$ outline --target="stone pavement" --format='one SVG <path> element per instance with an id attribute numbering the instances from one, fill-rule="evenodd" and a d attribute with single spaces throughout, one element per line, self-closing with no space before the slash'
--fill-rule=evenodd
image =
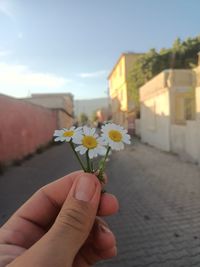
<path id="1" fill-rule="evenodd" d="M 118 256 L 114 259 L 104 263 L 100 263 L 96 266 L 107 267 L 111 266 L 120 267 L 186 267 L 200 266 L 200 168 L 190 163 L 183 162 L 176 156 L 167 153 L 161 152 L 151 147 L 136 142 L 135 145 L 120 153 L 113 154 L 112 160 L 109 164 L 108 174 L 110 179 L 107 189 L 118 197 L 120 202 L 120 210 L 118 214 L 112 217 L 107 220 L 117 237 L 118 249 Z"/>
<path id="2" fill-rule="evenodd" d="M 22 166 L 15 166 L 8 168 L 4 174 L 0 176 L 0 225 L 4 223 L 15 210 L 23 203 L 38 189 L 44 185 L 56 179 L 65 175 L 70 172 L 75 170 L 80 169 L 79 165 L 68 144 L 64 144 L 60 145 L 56 145 L 50 148 L 41 154 L 37 154 L 32 158 L 28 160 L 23 162 Z"/>
<path id="3" fill-rule="evenodd" d="M 118 214 L 106 219 L 117 238 L 118 250 L 118 256 L 111 260 L 97 264 L 96 266 L 103 267 L 160 267 L 187 267 L 200 266 L 200 168 L 193 164 L 181 161 L 177 156 L 161 152 L 149 146 L 144 145 L 136 141 L 133 146 L 129 147 L 124 151 L 117 153 L 113 153 L 112 160 L 108 162 L 108 168 L 107 172 L 109 177 L 107 191 L 113 193 L 118 197 L 120 204 L 120 210 Z M 50 148 L 42 154 L 36 156 L 29 160 L 24 162 L 22 166 L 9 168 L 4 175 L 0 176 L 0 223 L 2 224 L 15 209 L 19 206 L 39 187 L 69 172 L 77 169 L 78 165 L 65 145 L 61 145 Z"/>

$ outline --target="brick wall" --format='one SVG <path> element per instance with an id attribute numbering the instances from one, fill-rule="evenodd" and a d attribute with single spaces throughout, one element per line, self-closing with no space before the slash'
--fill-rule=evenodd
<path id="1" fill-rule="evenodd" d="M 52 139 L 52 135 L 57 126 L 56 112 L 52 111 L 48 109 L 31 104 L 21 100 L 19 100 L 2 95 L 0 95 L 0 162 L 8 162 L 13 160 L 22 158 L 24 156 L 33 152 L 40 146 L 47 143 Z"/>

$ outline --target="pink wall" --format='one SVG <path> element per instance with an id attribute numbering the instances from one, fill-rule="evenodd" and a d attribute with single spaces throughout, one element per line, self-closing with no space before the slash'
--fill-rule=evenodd
<path id="1" fill-rule="evenodd" d="M 0 162 L 7 162 L 11 161 L 15 159 L 19 159 L 28 154 L 35 151 L 40 145 L 48 143 L 52 138 L 53 133 L 57 126 L 56 113 L 53 111 L 19 100 L 2 95 L 0 95 Z"/>

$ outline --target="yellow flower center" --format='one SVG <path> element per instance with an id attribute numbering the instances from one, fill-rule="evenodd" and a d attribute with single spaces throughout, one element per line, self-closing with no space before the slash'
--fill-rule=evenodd
<path id="1" fill-rule="evenodd" d="M 114 141 L 115 142 L 120 142 L 122 139 L 122 135 L 119 131 L 115 130 L 111 130 L 110 132 L 109 130 L 109 135 L 110 139 Z"/>
<path id="2" fill-rule="evenodd" d="M 73 136 L 74 132 L 75 131 L 67 131 L 63 133 L 64 138 L 65 137 L 69 137 Z"/>
<path id="3" fill-rule="evenodd" d="M 89 149 L 93 149 L 93 148 L 97 147 L 97 140 L 92 136 L 84 136 L 82 140 L 82 142 L 85 147 Z"/>

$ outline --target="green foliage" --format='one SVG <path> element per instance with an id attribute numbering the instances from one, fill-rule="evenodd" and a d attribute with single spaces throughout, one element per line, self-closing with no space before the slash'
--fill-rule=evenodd
<path id="1" fill-rule="evenodd" d="M 92 123 L 93 122 L 96 122 L 98 119 L 97 115 L 97 111 L 93 111 L 91 118 Z"/>
<path id="2" fill-rule="evenodd" d="M 148 81 L 161 72 L 166 69 L 179 69 L 192 68 L 197 65 L 198 57 L 197 53 L 200 52 L 200 36 L 193 38 L 188 38 L 183 42 L 179 37 L 175 40 L 171 48 L 167 49 L 163 48 L 158 52 L 154 49 L 150 49 L 147 53 L 139 57 L 129 74 L 129 81 L 130 87 L 129 85 L 130 94 L 135 103 L 137 108 L 139 105 L 139 88 Z"/>
<path id="3" fill-rule="evenodd" d="M 81 113 L 80 116 L 79 120 L 82 124 L 86 124 L 88 121 L 88 117 L 85 113 Z"/>

